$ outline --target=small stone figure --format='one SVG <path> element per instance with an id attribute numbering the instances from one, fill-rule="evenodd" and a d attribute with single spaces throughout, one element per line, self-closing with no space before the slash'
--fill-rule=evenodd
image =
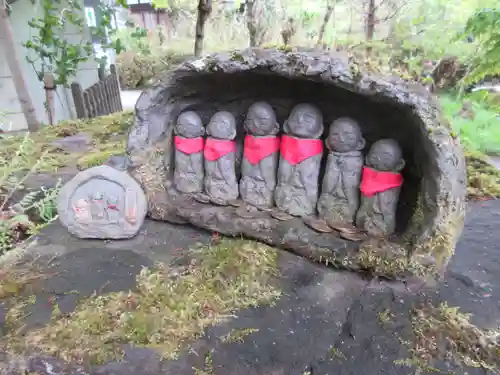
<path id="1" fill-rule="evenodd" d="M 205 131 L 201 119 L 198 114 L 192 111 L 187 111 L 180 115 L 174 128 L 175 162 L 174 175 L 173 179 L 175 188 L 182 193 L 189 194 L 199 194 L 203 192 L 204 169 L 203 162 L 204 137 Z"/>
<path id="2" fill-rule="evenodd" d="M 319 218 L 325 220 L 328 225 L 334 229 L 340 229 L 346 227 L 353 227 L 356 213 L 359 207 L 359 189 L 363 165 L 363 157 L 361 150 L 366 146 L 358 123 L 352 119 L 343 117 L 336 120 L 331 124 L 326 144 L 329 151 L 321 193 L 318 203 Z"/>
<path id="3" fill-rule="evenodd" d="M 278 183 L 275 193 L 276 206 L 280 211 L 273 212 L 273 217 L 282 220 L 291 219 L 290 215 L 302 217 L 314 214 L 318 197 L 318 184 L 321 159 L 322 159 L 323 145 L 322 140 L 318 138 L 323 134 L 323 117 L 321 112 L 316 106 L 309 104 L 297 104 L 292 110 L 284 125 L 284 134 L 281 139 L 280 158 L 278 173 Z"/>
<path id="4" fill-rule="evenodd" d="M 242 164 L 242 176 L 239 186 L 241 198 L 245 203 L 251 207 L 262 209 L 267 209 L 272 207 L 274 203 L 274 190 L 276 186 L 276 177 L 279 158 L 280 139 L 277 135 L 280 131 L 273 108 L 267 102 L 256 102 L 249 109 L 244 124 L 245 131 L 247 132 L 244 142 L 244 148 Z M 243 206 L 238 212 L 247 209 L 249 214 L 251 212 L 250 208 Z"/>
<path id="5" fill-rule="evenodd" d="M 73 205 L 73 209 L 75 217 L 75 221 L 79 222 L 80 223 L 89 223 L 92 219 L 89 209 L 88 201 L 84 199 L 78 199 Z"/>
<path id="6" fill-rule="evenodd" d="M 119 201 L 117 197 L 113 196 L 109 196 L 106 200 L 107 205 L 106 209 L 107 219 L 110 222 L 118 222 L 121 215 L 118 205 Z"/>
<path id="7" fill-rule="evenodd" d="M 131 189 L 127 188 L 125 191 L 125 220 L 129 222 L 131 224 L 136 224 L 137 222 L 137 192 Z"/>
<path id="8" fill-rule="evenodd" d="M 204 187 L 210 201 L 211 202 L 218 205 L 227 205 L 233 200 L 238 199 L 238 183 L 236 177 L 235 165 L 236 153 L 236 121 L 234 116 L 225 110 L 214 114 L 207 126 L 207 137 L 204 150 L 205 166 L 205 172 Z"/>
<path id="9" fill-rule="evenodd" d="M 105 211 L 104 204 L 104 194 L 101 192 L 95 192 L 94 194 L 90 196 L 90 210 L 91 216 L 93 220 L 100 220 L 104 218 L 104 209 Z"/>
<path id="10" fill-rule="evenodd" d="M 391 139 L 382 139 L 373 144 L 366 158 L 366 164 L 363 168 L 361 186 L 361 204 L 356 217 L 356 224 L 359 228 L 363 229 L 370 235 L 377 237 L 385 237 L 391 235 L 395 231 L 396 219 L 396 210 L 403 178 L 399 172 L 404 168 L 405 164 L 401 148 L 395 140 Z"/>
<path id="11" fill-rule="evenodd" d="M 80 238 L 111 239 L 118 239 L 131 238 L 138 233 L 147 213 L 148 207 L 146 197 L 140 185 L 127 173 L 106 165 L 101 165 L 80 172 L 61 188 L 57 201 L 57 208 L 60 221 L 71 233 Z"/>

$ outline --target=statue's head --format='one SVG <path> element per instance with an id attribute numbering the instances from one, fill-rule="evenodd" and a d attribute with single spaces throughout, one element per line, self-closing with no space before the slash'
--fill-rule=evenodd
<path id="1" fill-rule="evenodd" d="M 403 155 L 402 150 L 397 142 L 392 139 L 382 139 L 377 141 L 372 145 L 366 158 L 366 162 L 369 167 L 381 171 L 399 172 L 405 167 L 405 162 L 403 159 Z"/>
<path id="2" fill-rule="evenodd" d="M 200 117 L 196 112 L 192 111 L 187 111 L 180 114 L 177 120 L 176 124 L 174 128 L 174 133 L 182 137 L 189 138 L 195 138 L 203 136 L 205 132 L 202 121 Z"/>
<path id="3" fill-rule="evenodd" d="M 284 125 L 284 131 L 288 134 L 302 138 L 319 138 L 323 132 L 323 117 L 321 111 L 315 106 L 311 104 L 303 103 L 295 106 L 292 110 Z"/>
<path id="4" fill-rule="evenodd" d="M 117 204 L 118 202 L 118 198 L 115 196 L 108 196 L 107 199 L 107 203 L 110 204 Z"/>
<path id="5" fill-rule="evenodd" d="M 92 201 L 93 200 L 102 200 L 104 198 L 104 194 L 101 192 L 95 192 L 93 193 L 92 193 L 90 197 Z"/>
<path id="6" fill-rule="evenodd" d="M 207 126 L 207 134 L 214 138 L 220 139 L 231 140 L 235 139 L 236 135 L 236 121 L 234 116 L 229 112 L 225 111 L 221 111 L 214 114 L 210 120 L 209 124 Z"/>
<path id="7" fill-rule="evenodd" d="M 246 118 L 244 122 L 244 127 L 247 133 L 256 136 L 263 136 L 274 135 L 278 134 L 279 130 L 279 126 L 276 120 L 276 116 L 272 106 L 265 102 L 256 102 L 248 110 Z"/>
<path id="8" fill-rule="evenodd" d="M 362 135 L 359 124 L 354 120 L 346 117 L 342 117 L 335 120 L 330 126 L 329 131 L 329 135 L 326 141 L 327 147 L 332 151 L 338 152 L 361 151 L 365 146 L 365 141 Z"/>

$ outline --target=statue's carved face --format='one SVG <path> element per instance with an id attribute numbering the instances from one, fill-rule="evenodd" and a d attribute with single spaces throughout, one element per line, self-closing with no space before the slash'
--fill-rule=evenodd
<path id="1" fill-rule="evenodd" d="M 279 131 L 279 127 L 276 121 L 275 113 L 271 106 L 267 103 L 263 102 L 257 102 L 252 105 L 249 109 L 244 124 L 244 126 L 247 132 L 252 135 L 257 136 L 276 135 Z"/>
<path id="2" fill-rule="evenodd" d="M 398 172 L 402 170 L 405 164 L 404 160 L 402 158 L 402 150 L 396 141 L 392 139 L 385 139 L 375 142 L 371 147 L 366 159 L 368 166 L 379 171 L 387 171 Z"/>
<path id="3" fill-rule="evenodd" d="M 320 137 L 323 131 L 323 118 L 320 110 L 315 106 L 308 104 L 299 104 L 293 108 L 287 121 L 287 127 L 289 132 L 293 135 L 305 138 L 316 138 Z"/>
<path id="4" fill-rule="evenodd" d="M 330 150 L 340 152 L 359 151 L 363 149 L 365 145 L 365 141 L 361 134 L 361 130 L 356 121 L 348 118 L 339 118 L 332 123 L 330 127 L 329 136 L 327 139 L 327 145 Z"/>
<path id="5" fill-rule="evenodd" d="M 118 202 L 118 198 L 114 196 L 109 196 L 107 199 L 107 203 L 113 205 L 117 204 Z"/>
<path id="6" fill-rule="evenodd" d="M 174 130 L 176 134 L 182 137 L 189 138 L 194 138 L 199 137 L 204 135 L 205 131 L 200 116 L 196 112 L 192 111 L 188 111 L 181 114 L 178 118 Z"/>
<path id="7" fill-rule="evenodd" d="M 233 140 L 236 136 L 236 124 L 235 117 L 230 113 L 225 111 L 221 111 L 214 114 L 211 119 L 207 127 L 207 133 L 211 136 L 215 138 L 229 140 Z"/>

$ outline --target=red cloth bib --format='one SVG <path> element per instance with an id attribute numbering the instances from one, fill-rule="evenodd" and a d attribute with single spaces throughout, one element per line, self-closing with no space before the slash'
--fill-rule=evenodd
<path id="1" fill-rule="evenodd" d="M 211 161 L 215 161 L 224 156 L 232 152 L 236 152 L 236 142 L 231 140 L 221 140 L 213 138 L 207 138 L 205 143 L 204 154 L 205 159 Z"/>
<path id="2" fill-rule="evenodd" d="M 281 141 L 281 146 L 280 151 L 281 155 L 288 163 L 292 165 L 296 165 L 307 159 L 322 153 L 323 151 L 323 144 L 322 140 L 318 139 L 304 139 L 283 135 Z"/>
<path id="3" fill-rule="evenodd" d="M 380 192 L 386 191 L 390 189 L 400 187 L 403 183 L 403 178 L 401 174 L 392 172 L 378 171 L 368 167 L 363 167 L 362 177 L 362 181 L 360 187 L 361 192 L 366 196 L 370 197 Z"/>
<path id="4" fill-rule="evenodd" d="M 246 135 L 244 143 L 244 156 L 251 164 L 256 165 L 265 158 L 280 150 L 280 137 L 255 137 L 250 135 Z"/>
<path id="5" fill-rule="evenodd" d="M 192 138 L 186 138 L 178 136 L 174 136 L 174 142 L 176 149 L 186 154 L 191 154 L 198 153 L 202 151 L 204 147 L 204 140 L 202 137 Z"/>

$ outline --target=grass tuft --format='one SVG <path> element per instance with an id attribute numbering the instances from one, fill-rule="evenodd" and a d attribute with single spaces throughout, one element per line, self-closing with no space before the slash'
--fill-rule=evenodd
<path id="1" fill-rule="evenodd" d="M 38 168 L 38 172 L 54 172 L 63 167 L 72 167 L 85 168 L 96 165 L 105 155 L 120 154 L 125 153 L 125 141 L 126 135 L 133 122 L 133 111 L 116 113 L 106 116 L 83 120 L 72 120 L 64 121 L 57 125 L 43 127 L 38 133 L 29 135 L 32 147 L 29 154 L 25 153 L 25 160 L 17 168 L 21 170 L 28 170 L 43 157 L 44 162 Z M 12 157 L 26 141 L 23 135 L 5 135 L 0 141 L 0 170 L 7 168 Z M 77 134 L 78 133 L 86 133 L 91 137 L 92 143 L 87 150 L 79 152 L 66 152 L 59 149 L 53 142 L 59 139 Z M 95 153 L 99 156 L 91 156 Z"/>
<path id="2" fill-rule="evenodd" d="M 500 171 L 490 164 L 487 158 L 487 156 L 477 152 L 473 152 L 467 151 L 466 156 L 468 184 L 468 196 L 474 198 L 480 198 L 484 197 L 489 198 L 493 198 L 500 197 Z"/>
<path id="3" fill-rule="evenodd" d="M 496 372 L 500 367 L 500 330 L 482 330 L 470 322 L 470 315 L 460 312 L 458 307 L 451 307 L 442 302 L 438 307 L 430 304 L 414 310 L 412 318 L 412 324 L 415 340 L 410 349 L 411 358 L 402 362 L 402 364 L 417 366 L 421 368 L 431 368 L 435 359 L 453 360 L 456 364 L 479 368 Z"/>
<path id="4" fill-rule="evenodd" d="M 164 358 L 175 358 L 185 342 L 200 336 L 206 327 L 231 318 L 236 310 L 274 301 L 281 294 L 270 282 L 277 273 L 276 266 L 277 254 L 272 248 L 250 241 L 224 239 L 211 246 L 193 250 L 192 260 L 183 274 L 176 276 L 166 267 L 159 266 L 155 269 L 144 268 L 138 276 L 136 290 L 91 297 L 81 301 L 74 312 L 65 317 L 57 314 L 50 325 L 39 330 L 28 332 L 23 338 L 11 333 L 5 340 L 9 350 L 17 352 L 33 348 L 68 361 L 100 363 L 121 358 L 124 343 L 156 349 Z"/>
<path id="5" fill-rule="evenodd" d="M 444 112 L 447 118 L 452 124 L 453 130 L 459 134 L 461 142 L 467 149 L 476 151 L 487 154 L 500 154 L 500 128 L 498 127 L 499 117 L 499 113 L 480 102 L 473 100 L 467 100 L 467 98 L 461 100 L 455 99 L 449 95 L 440 97 Z M 464 113 L 463 111 L 464 101 L 468 102 L 470 106 Z"/>

